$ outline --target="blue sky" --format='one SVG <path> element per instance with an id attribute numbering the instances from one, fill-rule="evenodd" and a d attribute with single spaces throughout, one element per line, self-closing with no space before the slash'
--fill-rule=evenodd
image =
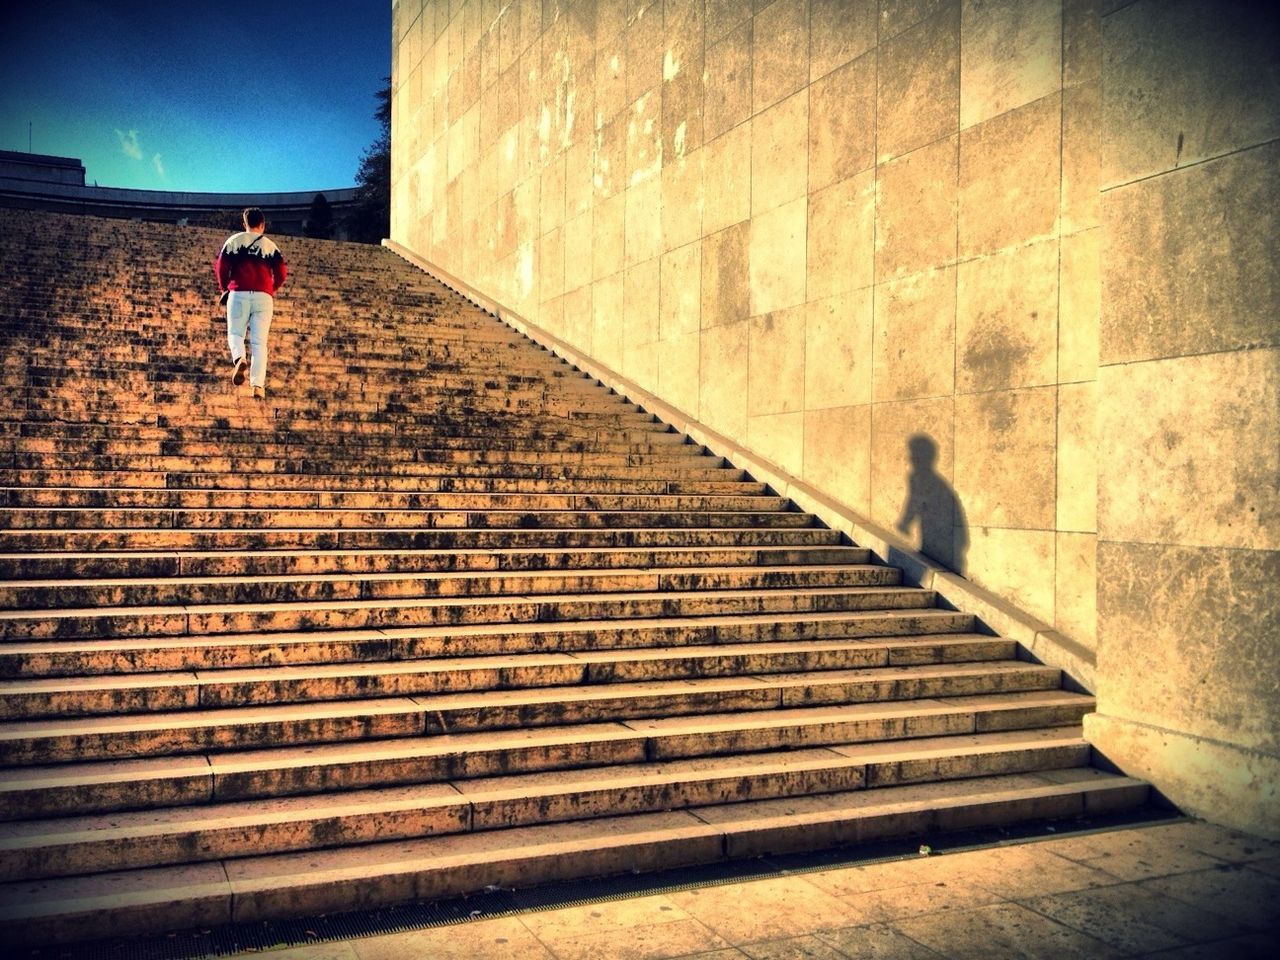
<path id="1" fill-rule="evenodd" d="M 31 152 L 81 158 L 89 184 L 164 190 L 253 192 L 331 189 L 353 185 L 361 154 L 378 136 L 375 94 L 390 71 L 390 0 L 338 0 L 201 3 L 144 0 L 94 3 L 83 0 L 38 0 L 0 4 L 0 149 L 26 152 L 31 123 Z"/>

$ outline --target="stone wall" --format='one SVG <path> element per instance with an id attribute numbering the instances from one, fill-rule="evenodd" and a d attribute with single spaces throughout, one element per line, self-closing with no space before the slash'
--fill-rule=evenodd
<path id="1" fill-rule="evenodd" d="M 1104 245 L 1098 386 L 1099 538 L 1098 712 L 1086 725 L 1092 741 L 1133 775 L 1149 777 L 1184 808 L 1280 836 L 1280 285 L 1280 68 L 1277 17 L 1259 5 L 1188 0 L 1142 0 L 1103 17 L 1104 75 L 1102 210 Z"/>
<path id="2" fill-rule="evenodd" d="M 1133 718 L 1275 763 L 1276 673 L 1260 655 L 1275 646 L 1274 585 L 1243 601 L 1232 592 L 1275 572 L 1275 482 L 1276 372 L 1275 337 L 1275 119 L 1274 30 L 1249 3 L 1221 18 L 1210 1 L 1124 3 L 1100 0 L 482 0 L 393 3 L 393 238 L 700 421 L 885 528 L 1072 639 L 1104 668 L 1096 735 L 1104 750 L 1132 754 Z M 1235 701 L 1258 735 L 1200 724 L 1205 685 L 1186 686 L 1199 643 L 1214 650 L 1213 696 Z M 1165 450 L 1160 417 L 1181 422 L 1181 452 Z M 1176 771 L 1160 769 L 1157 783 L 1186 804 Z M 1221 594 L 1191 589 L 1214 571 L 1230 585 Z M 1198 617 L 1215 625 L 1188 641 L 1181 626 Z M 1152 672 L 1165 714 L 1146 709 Z"/>

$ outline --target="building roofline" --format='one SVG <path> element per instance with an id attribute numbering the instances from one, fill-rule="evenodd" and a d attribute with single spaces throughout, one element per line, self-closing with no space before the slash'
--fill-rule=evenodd
<path id="1" fill-rule="evenodd" d="M 330 203 L 355 200 L 357 187 L 295 191 L 255 193 L 185 192 L 65 184 L 0 176 L 0 192 L 4 193 L 113 204 L 164 207 L 217 209 L 248 206 L 277 207 L 304 206 L 310 204 L 317 194 L 323 194 Z"/>

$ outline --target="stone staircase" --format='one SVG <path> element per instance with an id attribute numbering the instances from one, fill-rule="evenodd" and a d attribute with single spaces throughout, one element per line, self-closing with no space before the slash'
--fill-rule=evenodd
<path id="1" fill-rule="evenodd" d="M 281 240 L 293 274 L 277 306 L 267 401 L 231 387 L 210 264 L 223 235 L 203 230 L 8 211 L 0 245 L 7 281 L 0 288 L 0 830 L 0 936 L 9 944 L 33 944 L 345 910 L 548 880 L 647 870 L 946 830 L 1122 810 L 1145 802 L 1147 785 L 1093 767 L 1079 725 L 1093 700 L 1064 689 L 1059 671 L 1019 659 L 1013 642 L 987 634 L 766 488 L 584 377 L 383 249 L 315 241 Z"/>

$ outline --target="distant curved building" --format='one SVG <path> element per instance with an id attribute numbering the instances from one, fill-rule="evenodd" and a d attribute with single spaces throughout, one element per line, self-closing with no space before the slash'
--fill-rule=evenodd
<path id="1" fill-rule="evenodd" d="M 91 186 L 85 184 L 85 168 L 79 159 L 0 150 L 0 206 L 156 222 L 232 227 L 244 207 L 257 206 L 265 212 L 271 233 L 302 236 L 315 196 L 322 193 L 333 214 L 333 239 L 346 239 L 345 216 L 355 205 L 356 191 L 354 187 L 313 191 L 261 193 L 211 193 L 164 191 Z"/>

